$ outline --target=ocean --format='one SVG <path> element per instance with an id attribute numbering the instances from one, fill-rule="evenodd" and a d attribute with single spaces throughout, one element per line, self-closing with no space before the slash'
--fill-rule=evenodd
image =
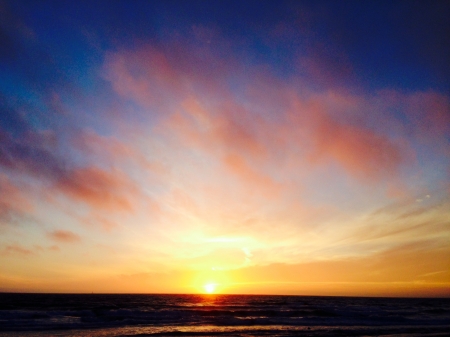
<path id="1" fill-rule="evenodd" d="M 0 336 L 195 336 L 409 336 L 450 336 L 450 299 L 334 297 L 236 295 L 168 295 L 136 294 L 30 294 L 0 293 Z"/>

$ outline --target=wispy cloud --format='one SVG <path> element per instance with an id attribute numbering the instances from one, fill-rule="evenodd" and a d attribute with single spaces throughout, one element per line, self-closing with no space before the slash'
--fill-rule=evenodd
<path id="1" fill-rule="evenodd" d="M 126 195 L 125 191 L 131 195 L 135 190 L 133 183 L 131 183 L 127 176 L 119 171 L 114 171 L 110 172 L 94 167 L 79 169 L 72 171 L 70 175 L 59 180 L 56 185 L 57 189 L 74 199 L 98 208 L 120 211 L 131 211 L 134 205 Z"/>
<path id="2" fill-rule="evenodd" d="M 0 174 L 0 223 L 5 223 L 11 221 L 15 215 L 22 215 L 32 212 L 33 204 L 28 195 L 23 192 L 20 187 L 13 184 L 8 177 L 4 174 Z"/>
<path id="3" fill-rule="evenodd" d="M 16 244 L 12 244 L 14 245 L 9 245 L 4 248 L 1 253 L 1 255 L 6 256 L 15 256 L 15 255 L 23 257 L 29 256 L 34 254 L 35 253 L 31 250 Z"/>
<path id="4" fill-rule="evenodd" d="M 52 240 L 57 241 L 63 243 L 73 243 L 80 242 L 82 238 L 78 235 L 70 231 L 64 230 L 55 230 L 53 231 L 48 233 L 48 235 Z M 51 246 L 56 250 L 55 246 Z"/>

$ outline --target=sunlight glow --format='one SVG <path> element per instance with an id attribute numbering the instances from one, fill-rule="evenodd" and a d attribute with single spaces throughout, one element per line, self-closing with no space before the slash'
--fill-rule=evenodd
<path id="1" fill-rule="evenodd" d="M 210 294 L 214 292 L 216 288 L 216 284 L 212 283 L 209 283 L 204 285 L 205 292 Z"/>

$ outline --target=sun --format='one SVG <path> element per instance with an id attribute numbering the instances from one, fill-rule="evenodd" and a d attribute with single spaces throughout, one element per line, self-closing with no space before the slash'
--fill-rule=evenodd
<path id="1" fill-rule="evenodd" d="M 216 288 L 216 284 L 212 283 L 208 283 L 204 285 L 205 292 L 209 294 L 210 294 L 214 293 Z"/>

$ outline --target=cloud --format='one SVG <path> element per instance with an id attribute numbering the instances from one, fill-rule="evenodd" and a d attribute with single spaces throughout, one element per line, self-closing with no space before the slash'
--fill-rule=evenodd
<path id="1" fill-rule="evenodd" d="M 408 163 L 411 163 L 414 157 L 412 151 L 406 141 L 395 140 L 374 128 L 370 128 L 361 123 L 367 117 L 358 110 L 368 109 L 370 102 L 367 98 L 354 96 L 331 92 L 306 98 L 296 97 L 293 101 L 293 106 L 291 114 L 291 120 L 299 129 L 303 136 L 300 140 L 310 146 L 308 156 L 311 163 L 316 164 L 329 164 L 333 162 L 338 164 L 348 173 L 355 178 L 365 183 L 372 183 L 393 178 L 398 180 L 401 167 Z"/>
<path id="2" fill-rule="evenodd" d="M 182 83 L 178 77 L 178 75 L 169 62 L 164 54 L 148 46 L 148 49 L 133 53 L 111 54 L 106 57 L 106 77 L 111 83 L 114 90 L 121 96 L 135 100 L 145 107 L 151 107 L 173 92 L 178 92 Z"/>
<path id="3" fill-rule="evenodd" d="M 126 174 L 118 170 L 113 170 L 109 171 L 103 170 L 97 167 L 87 167 L 72 170 L 69 175 L 64 176 L 56 182 L 56 190 L 62 192 L 67 196 L 73 199 L 87 204 L 94 208 L 98 208 L 113 211 L 132 211 L 135 206 L 133 202 L 133 195 L 137 195 L 137 188 L 132 182 Z"/>
<path id="4" fill-rule="evenodd" d="M 16 214 L 20 216 L 31 212 L 33 208 L 33 204 L 28 195 L 22 191 L 22 189 L 11 182 L 11 180 L 4 174 L 0 174 L 0 222 L 8 222 L 12 220 Z"/>
<path id="5" fill-rule="evenodd" d="M 1 252 L 1 255 L 4 256 L 13 256 L 15 255 L 24 257 L 29 256 L 34 254 L 34 252 L 28 249 L 16 244 L 12 244 L 14 245 L 9 245 L 4 248 Z"/>
<path id="6" fill-rule="evenodd" d="M 61 157 L 55 155 L 55 135 L 51 132 L 35 132 L 29 131 L 24 133 L 18 137 L 13 137 L 11 134 L 0 129 L 0 165 L 7 170 L 46 179 L 52 179 L 55 177 L 60 177 L 64 175 L 66 171 L 66 161 Z"/>
<path id="7" fill-rule="evenodd" d="M 59 152 L 63 144 L 61 129 L 49 130 L 35 130 L 17 110 L 5 106 L 1 109 L 7 112 L 0 125 L 0 167 L 8 174 L 1 177 L 0 185 L 11 193 L 11 197 L 19 198 L 20 193 L 7 180 L 7 176 L 13 176 L 22 181 L 24 185 L 32 185 L 29 178 L 47 186 L 69 198 L 86 203 L 91 206 L 109 210 L 130 211 L 133 207 L 130 196 L 138 190 L 125 174 L 118 170 L 108 170 L 90 166 L 78 167 L 70 156 Z M 76 144 L 81 156 L 86 158 L 88 153 L 94 149 L 96 153 L 109 153 L 114 156 L 113 163 L 117 162 L 117 158 L 131 157 L 146 170 L 153 167 L 145 158 L 136 151 L 119 142 L 100 137 L 95 132 L 83 133 L 71 131 L 71 137 L 80 140 Z M 13 204 L 17 207 L 29 205 L 25 202 L 11 201 L 4 200 L 0 201 L 2 214 L 6 214 Z M 21 209 L 26 212 L 25 206 Z M 92 146 L 95 142 L 97 147 Z"/>
<path id="8" fill-rule="evenodd" d="M 357 233 L 349 209 L 356 209 L 363 214 L 371 201 L 374 205 L 383 203 L 386 196 L 398 199 L 408 194 L 418 178 L 411 179 L 413 173 L 418 173 L 420 162 L 417 156 L 423 144 L 418 147 L 419 129 L 421 123 L 410 116 L 417 115 L 419 121 L 428 118 L 423 110 L 438 111 L 436 119 L 442 121 L 430 123 L 435 129 L 446 117 L 446 98 L 436 93 L 414 93 L 414 99 L 395 90 L 367 93 L 362 90 L 346 91 L 335 84 L 351 75 L 351 66 L 346 74 L 337 74 L 338 81 L 327 83 L 326 76 L 318 79 L 322 88 L 308 87 L 308 78 L 299 73 L 297 78 L 280 79 L 269 69 L 255 67 L 239 76 L 224 58 L 217 62 L 224 65 L 210 78 L 202 72 L 188 76 L 190 62 L 196 61 L 196 57 L 189 56 L 179 62 L 180 49 L 187 55 L 192 55 L 195 48 L 179 44 L 176 52 L 160 47 L 146 47 L 110 53 L 104 64 L 112 87 L 126 101 L 137 105 L 144 123 L 140 135 L 143 144 L 159 145 L 159 151 L 151 151 L 152 159 L 166 168 L 166 177 L 159 180 L 157 204 L 160 210 L 157 223 L 171 223 L 171 241 L 184 240 L 187 232 L 208 235 L 252 235 L 267 244 L 265 256 L 255 254 L 254 261 L 271 261 L 271 256 L 297 261 L 309 254 L 313 256 L 356 255 L 395 246 L 410 235 L 413 240 L 427 231 L 442 232 L 442 224 L 433 225 L 427 221 L 418 221 L 409 226 L 392 216 L 387 219 L 394 224 L 389 228 L 374 220 L 361 226 L 361 233 Z M 424 146 L 434 156 L 436 141 Z M 137 158 L 133 151 L 123 149 L 110 151 L 128 153 L 131 158 Z M 338 233 L 338 226 L 345 226 L 343 218 L 353 225 Z M 339 240 L 350 242 L 347 249 L 339 245 Z M 309 244 L 300 245 L 299 232 Z M 322 73 L 333 73 L 333 64 Z M 358 240 L 373 243 L 357 245 Z M 247 219 L 253 219 L 251 227 L 247 225 Z M 322 247 L 329 244 L 329 252 Z M 162 63 L 161 70 L 154 65 Z M 335 214 L 341 218 L 331 220 Z M 271 242 L 276 236 L 278 244 Z"/>
<path id="9" fill-rule="evenodd" d="M 426 154 L 427 157 L 434 154 L 439 156 L 449 157 L 450 153 L 450 140 L 448 136 L 450 132 L 450 96 L 431 91 L 425 91 L 406 94 L 399 93 L 392 95 L 392 100 L 393 106 L 403 108 L 403 118 L 408 121 L 409 135 L 412 138 L 422 146 L 426 146 L 428 150 Z"/>
<path id="10" fill-rule="evenodd" d="M 207 76 L 202 72 L 188 76 L 191 63 L 196 64 L 197 60 L 191 56 L 179 63 L 174 63 L 180 50 L 189 55 L 194 54 L 189 45 L 178 47 L 176 52 L 147 47 L 132 51 L 119 52 L 108 56 L 105 64 L 110 74 L 108 78 L 117 92 L 126 98 L 146 107 L 151 106 L 165 116 L 162 120 L 162 125 L 173 132 L 172 137 L 182 139 L 185 144 L 205 152 L 208 156 L 221 160 L 223 164 L 242 177 L 244 171 L 249 172 L 251 166 L 262 179 L 248 179 L 252 182 L 272 179 L 264 172 L 276 160 L 294 153 L 305 154 L 305 148 L 311 163 L 327 165 L 335 162 L 352 176 L 364 183 L 398 179 L 401 168 L 414 161 L 414 154 L 406 138 L 398 135 L 394 138 L 377 125 L 367 126 L 374 118 L 365 115 L 365 109 L 378 114 L 376 103 L 369 96 L 344 94 L 334 89 L 322 92 L 307 91 L 301 94 L 292 86 L 284 84 L 282 90 L 273 86 L 257 85 L 262 76 L 268 82 L 278 83 L 275 77 L 266 71 L 256 71 L 242 80 L 241 87 L 250 89 L 239 94 L 226 84 L 226 79 L 235 74 L 227 60 L 218 60 L 224 65 L 213 78 L 208 78 L 209 84 L 215 90 L 207 90 L 204 84 Z M 275 98 L 262 107 L 257 103 L 262 96 Z M 425 97 L 419 97 L 419 102 L 426 101 Z M 236 166 L 237 161 L 229 158 L 241 158 Z M 163 101 L 168 103 L 162 108 Z M 212 51 L 207 51 L 208 58 Z M 161 100 L 157 104 L 154 99 Z M 249 166 L 245 170 L 244 163 Z"/>
<path id="11" fill-rule="evenodd" d="M 312 161 L 322 160 L 328 158 L 337 161 L 348 172 L 356 178 L 371 182 L 375 182 L 389 177 L 398 175 L 400 167 L 409 159 L 407 153 L 400 145 L 395 143 L 385 136 L 377 134 L 370 130 L 359 127 L 339 124 L 325 117 L 320 120 L 314 133 L 315 149 L 311 156 Z"/>
<path id="12" fill-rule="evenodd" d="M 123 50 L 113 53 L 108 53 L 105 58 L 104 69 L 104 76 L 111 84 L 114 91 L 122 97 L 132 101 L 146 108 L 156 109 L 157 113 L 165 113 L 185 99 L 189 95 L 196 92 L 200 92 L 215 96 L 219 94 L 226 94 L 228 90 L 225 79 L 230 75 L 228 71 L 232 68 L 230 64 L 233 60 L 229 59 L 225 60 L 210 49 L 187 44 L 173 42 L 171 48 L 156 47 L 149 45 L 142 46 L 133 50 Z"/>
<path id="13" fill-rule="evenodd" d="M 59 252 L 60 250 L 59 246 L 55 245 L 51 245 L 53 246 L 48 247 L 48 250 L 52 251 Z"/>
<path id="14" fill-rule="evenodd" d="M 282 185 L 274 181 L 270 176 L 262 174 L 255 169 L 250 166 L 246 160 L 242 157 L 238 155 L 231 154 L 226 156 L 223 161 L 226 167 L 231 172 L 238 177 L 239 177 L 241 182 L 248 184 L 259 191 L 265 193 L 268 197 L 275 198 L 279 196 L 282 186 Z"/>
<path id="15" fill-rule="evenodd" d="M 48 114 L 43 118 L 42 111 L 25 100 L 21 100 L 11 95 L 4 95 L 0 92 L 0 114 L 3 116 L 0 119 L 0 167 L 6 174 L 18 177 L 31 177 L 46 182 L 51 182 L 65 175 L 70 167 L 70 161 L 65 153 L 61 150 L 63 143 L 61 135 L 61 129 L 57 127 L 53 128 L 49 125 L 45 126 L 44 119 L 51 120 L 52 111 L 47 111 Z M 45 102 L 38 102 L 43 104 L 45 107 Z"/>
<path id="16" fill-rule="evenodd" d="M 75 167 L 71 161 L 58 154 L 55 136 L 52 132 L 29 132 L 16 140 L 11 134 L 0 131 L 0 137 L 2 141 L 0 145 L 0 166 L 16 175 L 20 173 L 22 177 L 29 176 L 50 184 L 57 191 L 74 200 L 83 202 L 91 206 L 110 210 L 129 211 L 134 208 L 129 196 L 138 190 L 125 174 L 117 169 L 108 171 L 97 167 Z"/>
<path id="17" fill-rule="evenodd" d="M 202 141 L 205 146 L 222 147 L 226 151 L 241 152 L 250 157 L 255 158 L 267 157 L 267 149 L 265 145 L 259 137 L 259 134 L 264 133 L 264 124 L 262 119 L 246 110 L 243 106 L 232 102 L 227 102 L 222 105 L 205 107 L 202 103 L 201 99 L 190 97 L 182 103 L 182 107 L 193 120 L 191 127 L 198 132 L 198 141 Z"/>
<path id="18" fill-rule="evenodd" d="M 165 169 L 162 163 L 148 158 L 139 148 L 139 144 L 134 144 L 129 139 L 123 140 L 116 136 L 107 136 L 101 135 L 93 130 L 84 130 L 74 135 L 72 141 L 73 147 L 85 158 L 89 158 L 95 161 L 100 161 L 114 167 L 118 165 L 125 166 L 131 163 L 141 169 L 143 173 L 156 175 L 160 177 L 165 174 Z M 123 137 L 130 136 L 126 132 Z"/>
<path id="19" fill-rule="evenodd" d="M 80 236 L 70 231 L 62 230 L 55 230 L 53 231 L 48 233 L 47 235 L 53 240 L 63 243 L 73 243 L 80 242 L 81 240 Z M 52 250 L 58 250 L 56 246 L 51 246 Z"/>
<path id="20" fill-rule="evenodd" d="M 23 114 L 18 111 L 12 107 L 8 103 L 9 99 L 6 95 L 0 92 L 0 114 L 2 117 L 0 120 L 0 129 L 7 130 L 12 133 L 19 134 L 30 128 Z"/>
<path id="21" fill-rule="evenodd" d="M 178 114 L 169 120 L 168 128 L 175 133 L 174 136 L 182 139 L 184 143 L 203 152 L 214 160 L 218 160 L 224 169 L 239 179 L 240 183 L 262 192 L 267 195 L 277 196 L 281 186 L 263 169 L 270 165 L 274 154 L 278 150 L 275 146 L 279 138 L 277 126 L 271 126 L 260 116 L 256 115 L 239 104 L 232 102 L 227 102 L 218 106 L 209 106 L 201 101 L 201 97 L 196 98 L 191 96 L 181 104 L 185 114 Z"/>
<path id="22" fill-rule="evenodd" d="M 308 47 L 306 55 L 299 57 L 297 65 L 298 67 L 298 71 L 306 76 L 310 85 L 318 85 L 325 88 L 336 88 L 350 85 L 356 83 L 354 70 L 346 55 L 342 52 L 338 50 L 322 43 L 317 43 Z"/>

